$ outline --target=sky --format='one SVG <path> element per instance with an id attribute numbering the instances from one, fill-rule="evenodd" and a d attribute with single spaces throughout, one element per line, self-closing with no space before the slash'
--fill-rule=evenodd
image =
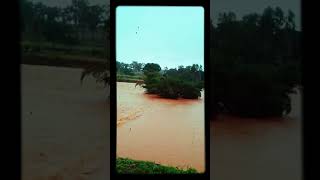
<path id="1" fill-rule="evenodd" d="M 130 63 L 133 61 L 137 61 L 141 63 L 157 63 L 163 68 L 175 68 L 181 65 L 185 66 L 195 64 L 204 65 L 204 13 L 203 8 L 199 7 L 127 7 L 123 6 L 117 8 L 116 13 L 116 58 L 119 62 Z"/>
<path id="2" fill-rule="evenodd" d="M 301 19 L 300 4 L 301 0 L 210 0 L 210 10 L 211 18 L 215 21 L 217 18 L 219 13 L 228 11 L 232 11 L 236 13 L 239 18 L 246 14 L 254 12 L 260 13 L 268 6 L 274 7 L 278 6 L 286 12 L 290 9 L 295 13 L 296 19 L 297 29 L 301 30 Z M 58 6 L 62 7 L 70 4 L 71 0 L 31 0 L 37 2 L 42 2 L 48 5 L 54 6 Z M 92 4 L 109 4 L 111 0 L 88 0 Z"/>

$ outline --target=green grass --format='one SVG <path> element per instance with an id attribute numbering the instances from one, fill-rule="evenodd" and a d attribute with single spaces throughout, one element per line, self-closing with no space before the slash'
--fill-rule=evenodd
<path id="1" fill-rule="evenodd" d="M 100 58 L 106 58 L 108 53 L 109 48 L 105 47 L 97 46 L 86 46 L 82 45 L 74 46 L 62 44 L 56 44 L 58 43 L 53 44 L 46 42 L 35 42 L 23 41 L 25 42 L 21 42 L 21 49 L 23 53 L 32 54 L 50 54 L 56 55 L 54 54 L 61 55 L 74 55 L 91 57 Z"/>
<path id="2" fill-rule="evenodd" d="M 83 68 L 89 67 L 93 65 L 98 65 L 105 66 L 105 64 L 107 60 L 105 59 L 101 59 L 89 57 L 81 56 L 64 55 L 42 54 L 44 53 L 38 54 L 31 53 L 25 54 L 23 52 L 21 60 L 22 65 L 23 64 L 36 65 L 42 65 L 51 66 L 62 67 Z"/>
<path id="3" fill-rule="evenodd" d="M 193 174 L 198 173 L 195 169 L 191 168 L 187 169 L 186 170 L 175 167 L 166 166 L 154 163 L 155 162 L 144 161 L 134 160 L 126 158 L 117 158 L 116 163 L 116 169 L 118 173 L 123 174 Z"/>
<path id="4" fill-rule="evenodd" d="M 123 82 L 134 83 L 138 81 L 143 79 L 141 75 L 132 75 L 134 76 L 127 75 L 123 75 L 117 74 L 117 81 L 119 82 Z"/>
<path id="5" fill-rule="evenodd" d="M 22 64 L 39 65 L 55 66 L 60 67 L 65 67 L 84 68 L 89 67 L 93 65 L 105 65 L 107 61 L 107 54 L 106 49 L 98 46 L 85 46 L 83 45 L 73 46 L 62 44 L 57 44 L 52 45 L 51 43 L 45 42 L 21 41 L 21 48 L 22 54 L 21 62 Z"/>

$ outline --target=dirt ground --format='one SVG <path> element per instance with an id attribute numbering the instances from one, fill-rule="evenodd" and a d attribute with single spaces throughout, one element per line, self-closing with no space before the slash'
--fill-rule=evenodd
<path id="1" fill-rule="evenodd" d="M 110 163 L 110 151 L 109 102 L 106 101 L 106 90 L 96 84 L 94 78 L 87 78 L 81 87 L 80 79 L 81 69 L 28 65 L 21 65 L 22 83 L 22 172 L 23 180 L 68 180 L 105 179 L 109 177 Z"/>

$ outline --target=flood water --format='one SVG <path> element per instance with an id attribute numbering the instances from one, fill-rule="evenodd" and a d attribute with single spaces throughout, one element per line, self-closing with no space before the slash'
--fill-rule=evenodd
<path id="1" fill-rule="evenodd" d="M 292 112 L 285 118 L 251 119 L 234 117 L 226 115 L 219 116 L 218 120 L 211 123 L 210 131 L 211 135 L 210 150 L 210 175 L 212 180 L 230 180 L 234 179 L 243 180 L 302 180 L 302 98 L 301 93 L 291 95 L 292 107 Z"/>
<path id="2" fill-rule="evenodd" d="M 136 88 L 134 83 L 129 83 L 117 82 L 117 89 L 117 157 L 127 157 L 133 159 L 150 161 L 162 164 L 183 168 L 191 167 L 196 169 L 200 172 L 204 171 L 205 162 L 204 145 L 204 102 L 202 98 L 195 100 L 188 100 L 184 99 L 178 100 L 173 100 L 160 98 L 154 95 L 148 95 L 144 93 L 144 89 L 138 86 Z"/>
<path id="3" fill-rule="evenodd" d="M 303 118 L 302 109 L 302 95 L 299 90 L 298 93 L 291 95 L 292 111 L 286 118 L 267 118 L 263 119 L 245 118 L 240 118 L 228 115 L 219 115 L 217 121 L 211 122 L 210 129 L 210 179 L 221 180 L 228 179 L 249 180 L 303 180 L 302 164 L 303 160 L 302 153 L 302 122 Z M 121 157 L 128 157 L 134 159 L 154 161 L 159 163 L 176 166 L 184 167 L 188 165 L 195 168 L 200 171 L 204 171 L 204 123 L 198 119 L 203 119 L 203 100 L 179 100 L 179 101 L 155 98 L 155 96 L 145 95 L 143 88 L 137 86 L 136 89 L 132 83 L 117 83 L 118 102 L 117 155 Z"/>

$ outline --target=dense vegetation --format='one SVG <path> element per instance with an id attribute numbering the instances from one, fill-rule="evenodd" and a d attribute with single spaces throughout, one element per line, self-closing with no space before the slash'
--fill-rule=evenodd
<path id="1" fill-rule="evenodd" d="M 180 66 L 174 69 L 166 69 L 162 70 L 159 64 L 151 63 L 144 64 L 134 61 L 130 64 L 123 63 L 121 62 L 117 62 L 117 81 L 132 82 L 143 80 L 144 82 L 143 88 L 145 88 L 147 93 L 152 94 L 156 94 L 162 97 L 175 99 L 180 98 L 195 99 L 201 96 L 201 91 L 204 85 L 204 73 L 201 66 L 195 64 L 191 66 L 185 66 L 187 67 Z"/>
<path id="2" fill-rule="evenodd" d="M 106 5 L 90 5 L 88 0 L 72 0 L 71 4 L 65 7 L 54 7 L 48 6 L 40 2 L 35 3 L 29 0 L 20 0 L 21 18 L 21 31 L 23 36 L 23 40 L 27 40 L 50 43 L 60 43 L 66 45 L 73 45 L 86 44 L 92 46 L 100 45 L 102 47 L 106 47 L 107 36 L 109 29 L 109 16 L 108 7 Z"/>
<path id="3" fill-rule="evenodd" d="M 295 17 L 291 11 L 285 12 L 280 8 L 272 8 L 268 7 L 261 14 L 255 13 L 248 14 L 239 19 L 233 12 L 220 13 L 217 22 L 211 23 L 210 78 L 210 103 L 214 114 L 225 112 L 241 116 L 261 117 L 272 116 L 280 116 L 291 111 L 289 95 L 295 86 L 302 85 L 300 65 L 301 61 L 301 32 L 296 30 Z M 108 9 L 106 6 L 90 5 L 87 0 L 72 0 L 71 4 L 65 7 L 49 7 L 41 3 L 35 3 L 25 0 L 20 0 L 23 62 L 27 60 L 38 61 L 33 63 L 40 63 L 45 62 L 68 64 L 78 64 L 85 68 L 82 79 L 88 75 L 94 75 L 99 82 L 109 82 L 109 19 Z M 175 98 L 179 97 L 194 98 L 198 96 L 202 84 L 186 80 L 184 76 L 173 76 L 172 73 L 192 72 L 190 68 L 179 68 L 171 70 L 165 69 L 158 72 L 143 73 L 143 64 L 136 62 L 132 64 L 123 64 L 119 66 L 117 62 L 119 80 L 133 82 L 144 79 L 146 83 L 145 87 L 148 92 L 155 93 L 165 97 Z M 93 67 L 84 61 L 96 62 L 98 60 L 102 60 Z M 182 93 L 181 89 L 187 91 Z"/>
<path id="4" fill-rule="evenodd" d="M 264 10 L 262 14 L 253 13 L 246 15 L 239 20 L 233 12 L 221 13 L 216 23 L 211 22 L 211 34 L 210 67 L 210 102 L 213 114 L 226 113 L 248 117 L 257 117 L 280 116 L 291 111 L 291 103 L 289 94 L 294 93 L 294 88 L 302 85 L 301 78 L 301 32 L 296 30 L 295 19 L 294 15 L 290 10 L 286 13 L 279 7 L 273 8 L 269 7 Z M 172 72 L 180 70 L 169 70 L 165 75 L 162 71 L 145 73 L 145 87 L 149 93 L 156 93 L 165 97 L 176 98 L 180 95 L 182 89 L 187 89 L 189 97 L 197 97 L 198 91 L 193 91 L 196 84 L 184 84 L 173 76 L 167 76 Z M 129 68 L 129 73 L 134 74 Z"/>
<path id="5" fill-rule="evenodd" d="M 54 7 L 48 6 L 40 2 L 36 3 L 30 0 L 20 0 L 21 32 L 21 38 L 22 63 L 31 64 L 36 64 L 84 68 L 81 80 L 88 75 L 92 75 L 97 78 L 97 82 L 103 82 L 107 84 L 109 81 L 109 66 L 110 44 L 108 35 L 110 27 L 109 22 L 109 13 L 107 3 L 103 5 L 90 5 L 88 0 L 72 0 L 70 5 L 63 7 Z"/>
<path id="6" fill-rule="evenodd" d="M 149 63 L 145 65 L 143 70 L 144 74 L 144 81 L 145 85 L 143 86 L 146 90 L 147 93 L 156 94 L 160 95 L 161 97 L 170 98 L 177 99 L 175 98 L 180 98 L 195 99 L 201 96 L 201 91 L 204 85 L 203 82 L 203 77 L 201 77 L 201 72 L 203 72 L 201 66 L 197 65 L 187 66 L 186 67 L 180 66 L 178 68 L 165 70 L 161 73 L 161 67 L 157 64 Z"/>
<path id="7" fill-rule="evenodd" d="M 134 160 L 129 159 L 125 158 L 117 158 L 116 163 L 116 169 L 118 173 L 123 174 L 193 174 L 198 172 L 194 169 L 188 168 L 190 169 L 185 170 L 174 167 L 165 166 L 151 162 Z"/>
<path id="8" fill-rule="evenodd" d="M 294 14 L 290 11 L 286 14 L 279 8 L 273 8 L 267 7 L 262 14 L 253 13 L 242 17 L 239 21 L 234 13 L 224 13 L 220 14 L 217 24 L 211 26 L 211 59 L 210 64 L 212 72 L 210 85 L 211 97 L 211 103 L 217 113 L 223 111 L 240 116 L 264 117 L 269 116 L 280 116 L 284 113 L 290 112 L 291 108 L 289 95 L 295 86 L 301 85 L 300 64 L 301 59 L 300 32 L 296 31 L 296 26 L 294 22 Z"/>

